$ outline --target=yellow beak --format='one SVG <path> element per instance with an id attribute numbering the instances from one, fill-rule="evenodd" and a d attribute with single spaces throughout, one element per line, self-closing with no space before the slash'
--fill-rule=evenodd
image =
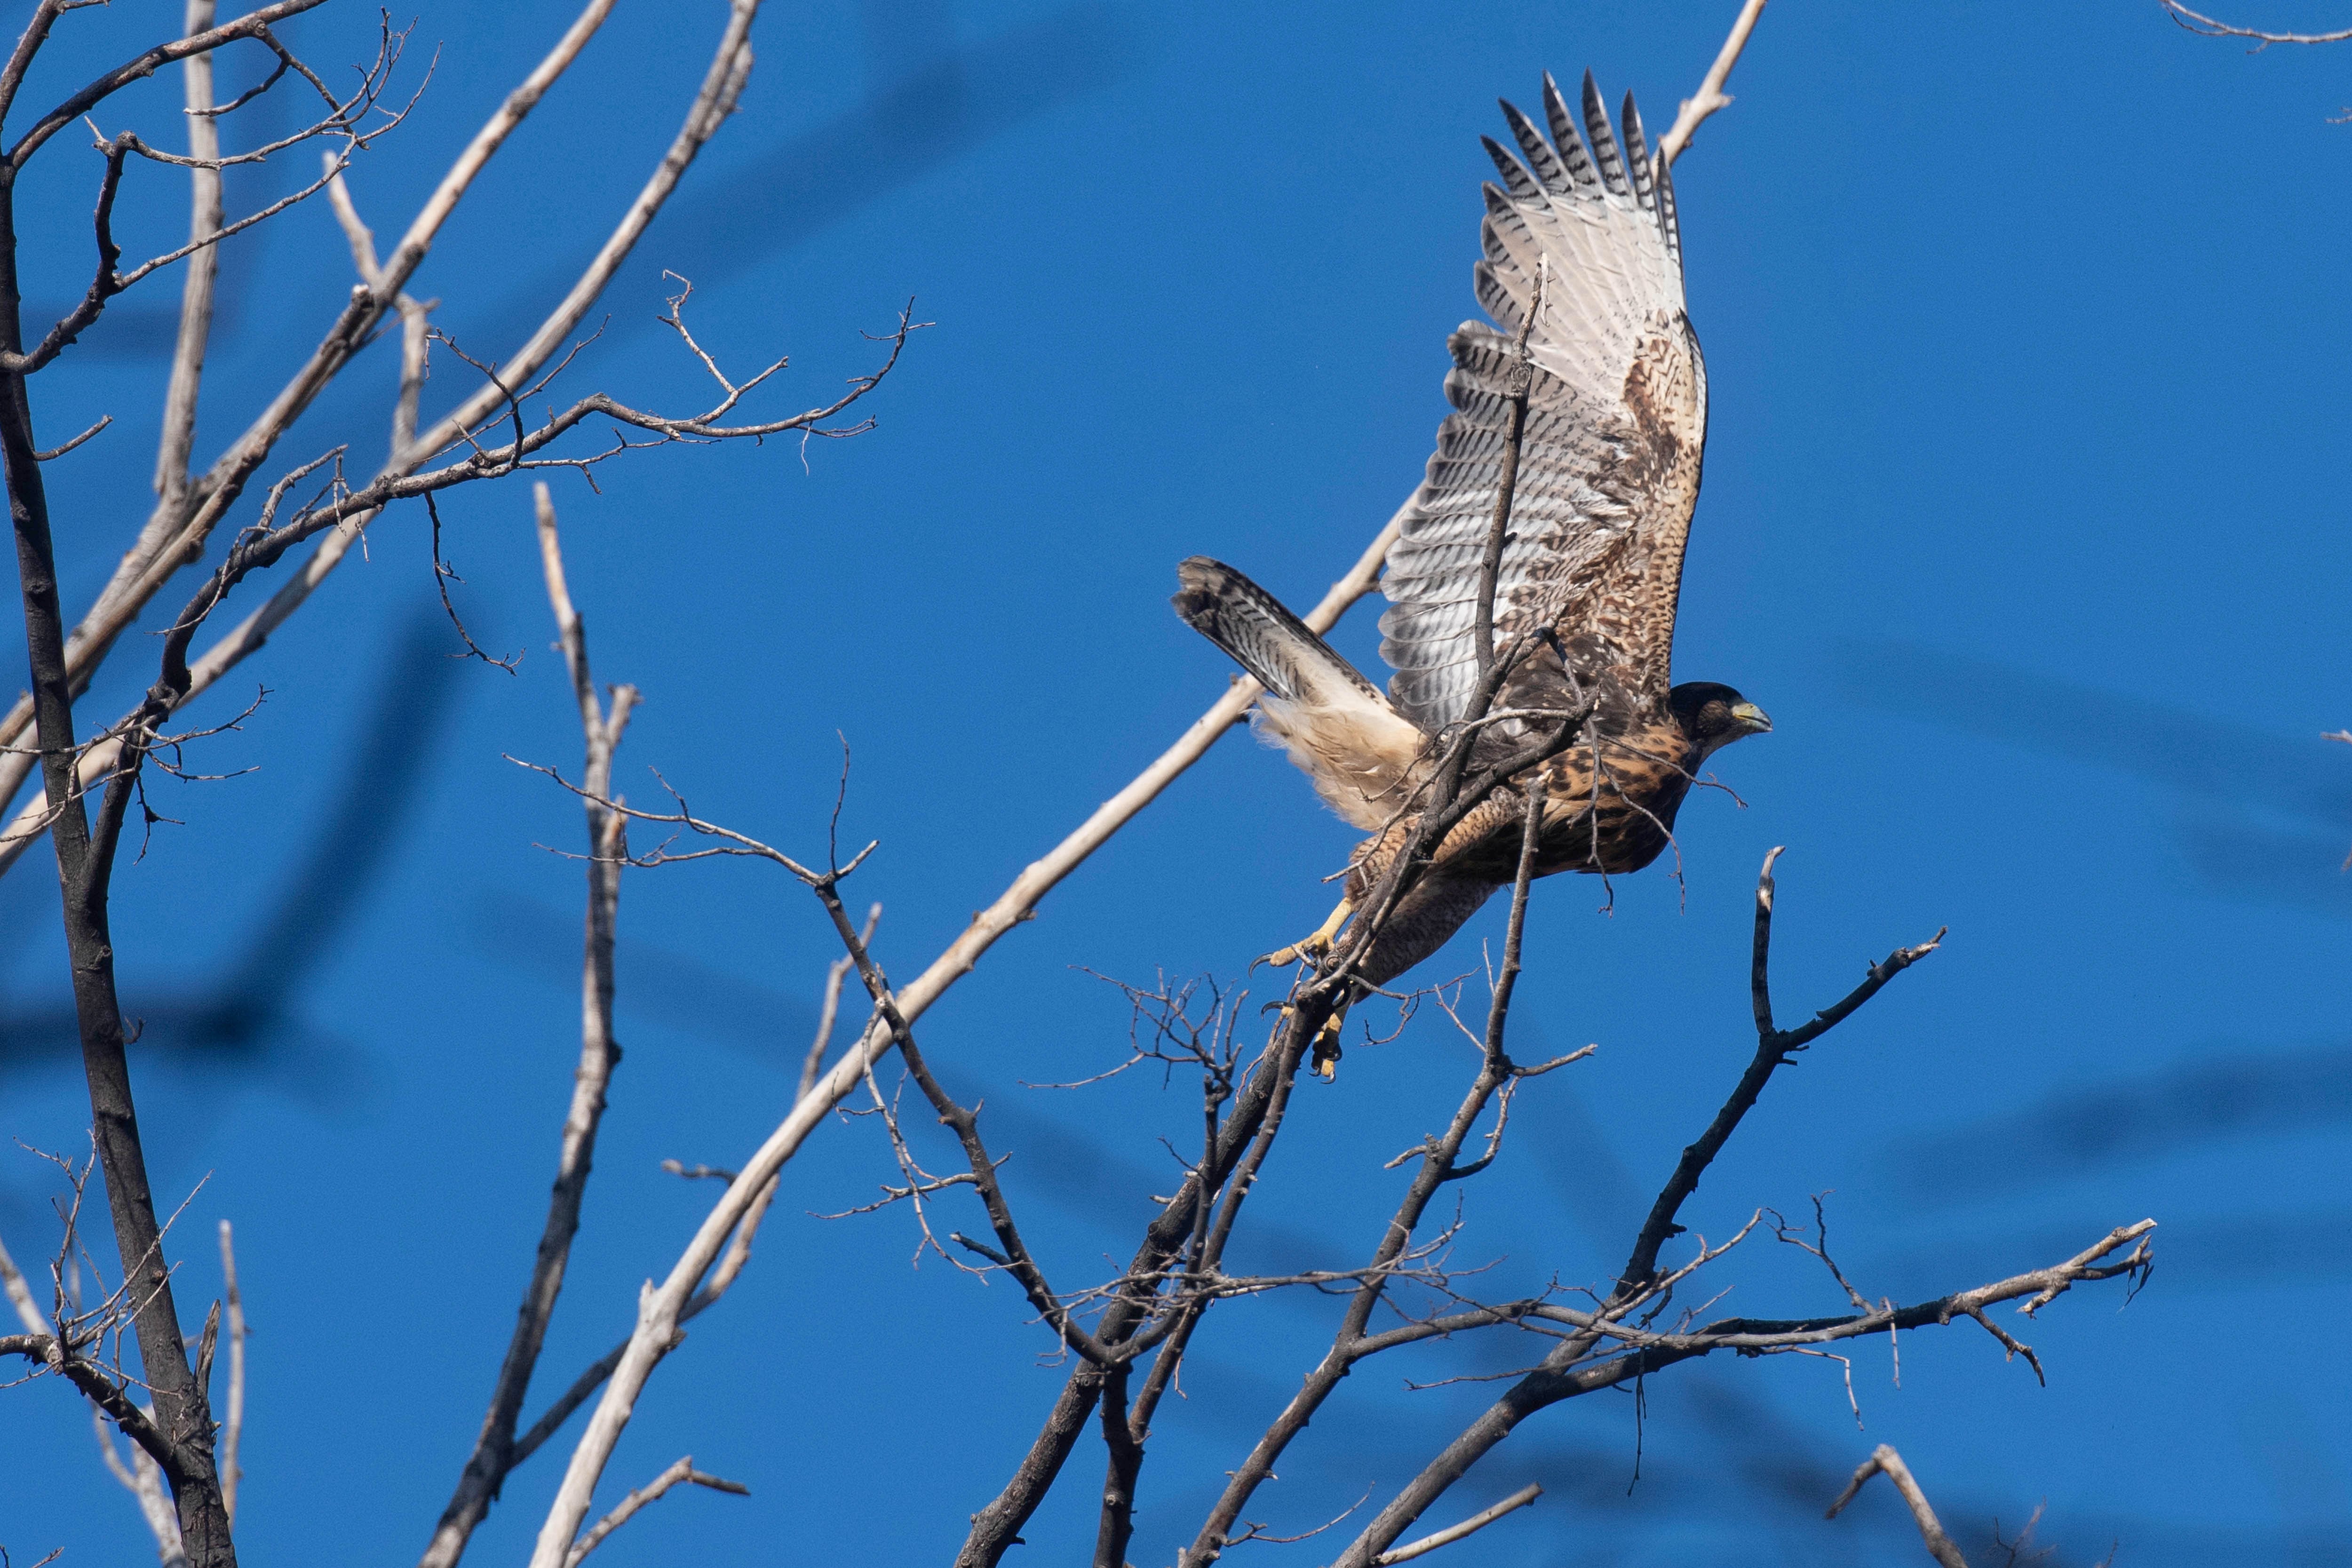
<path id="1" fill-rule="evenodd" d="M 1730 710 L 1731 716 L 1748 728 L 1752 732 L 1769 732 L 1772 728 L 1771 721 L 1755 703 L 1743 701 L 1734 706 Z"/>

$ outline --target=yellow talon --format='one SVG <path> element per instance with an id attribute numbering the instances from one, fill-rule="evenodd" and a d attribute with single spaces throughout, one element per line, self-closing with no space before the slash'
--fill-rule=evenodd
<path id="1" fill-rule="evenodd" d="M 1302 941 L 1264 955 L 1252 967 L 1266 964 L 1287 966 L 1308 957 L 1318 958 L 1330 952 L 1338 933 L 1352 912 L 1352 901 L 1344 897 L 1319 928 Z"/>

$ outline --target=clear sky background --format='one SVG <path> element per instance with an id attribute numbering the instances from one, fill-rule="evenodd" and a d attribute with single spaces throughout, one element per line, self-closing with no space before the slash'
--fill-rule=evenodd
<path id="1" fill-rule="evenodd" d="M 1913 1300 L 2071 1255 L 2130 1220 L 2162 1220 L 2153 1284 L 2124 1310 L 2119 1287 L 2084 1289 L 2019 1328 L 2044 1359 L 2050 1387 L 1968 1324 L 1854 1348 L 1858 1432 L 1836 1363 L 1699 1363 L 1649 1389 L 1635 1485 L 1635 1402 L 1605 1394 L 1545 1413 L 1440 1507 L 1448 1522 L 1532 1479 L 1538 1506 L 1453 1550 L 1460 1562 L 1516 1565 L 1899 1562 L 1918 1550 L 1890 1492 L 1819 1514 L 1875 1442 L 1908 1455 L 1948 1521 L 2012 1527 L 2045 1499 L 2053 1563 L 2347 1562 L 2352 1063 L 2341 979 L 2352 893 L 2352 750 L 2321 742 L 2347 722 L 2347 254 L 2352 52 L 2242 47 L 2188 36 L 2150 4 L 1898 7 L 1780 1 L 1676 174 L 1712 425 L 1675 670 L 1738 685 L 1779 727 L 1720 757 L 1666 865 L 1618 882 L 1612 913 L 1588 879 L 1539 885 L 1516 1029 L 1594 1059 L 1529 1087 L 1487 1175 L 1469 1184 L 1460 1254 L 1498 1297 L 1556 1276 L 1601 1282 L 1750 1050 L 1746 927 L 1757 864 L 1781 861 L 1777 988 L 1785 1016 L 1943 924 L 1947 946 L 1779 1079 L 1684 1216 L 1710 1237 L 1825 1190 L 1840 1260 L 1864 1291 Z M 980 0 L 772 8 L 741 110 L 607 296 L 611 325 L 563 384 L 672 411 L 701 406 L 700 372 L 655 323 L 664 268 L 691 278 L 702 340 L 735 367 L 793 356 L 761 411 L 828 399 L 910 294 L 923 331 L 854 441 L 649 453 L 555 486 L 598 673 L 646 694 L 620 758 L 625 788 L 658 765 L 704 815 L 815 853 L 840 762 L 855 750 L 844 837 L 883 845 L 851 891 L 886 903 L 879 953 L 909 977 L 1036 855 L 1154 755 L 1223 687 L 1231 667 L 1166 605 L 1174 562 L 1193 552 L 1310 605 L 1417 481 L 1439 421 L 1444 335 L 1474 309 L 1492 100 L 1591 68 L 1657 127 L 1696 86 L 1735 5 L 983 5 Z M 445 658 L 423 516 L 404 509 L 266 651 L 197 710 L 223 719 L 267 686 L 243 731 L 205 743 L 224 784 L 163 784 L 171 825 L 116 881 L 151 1158 L 192 1324 L 218 1288 L 211 1236 L 238 1237 L 254 1328 L 240 1539 L 247 1560 L 404 1563 L 421 1548 L 480 1419 L 541 1217 L 577 1046 L 577 804 L 501 754 L 576 766 L 578 741 L 518 482 L 465 489 L 444 505 L 467 623 L 516 674 Z M 603 1561 L 943 1562 L 995 1492 L 1060 1384 L 1048 1339 L 1009 1285 L 916 1268 L 911 1215 L 824 1221 L 893 1173 L 872 1121 L 828 1123 L 791 1167 L 751 1273 L 658 1373 L 608 1475 L 605 1500 L 688 1451 L 751 1498 L 679 1495 L 616 1536 Z M 1061 1281 L 1099 1277 L 1176 1177 L 1155 1137 L 1185 1133 L 1194 1100 L 1135 1076 L 1088 1090 L 1026 1090 L 1121 1058 L 1127 1016 L 1087 973 L 1234 976 L 1322 915 L 1350 836 L 1278 757 L 1236 735 L 1046 901 L 929 1018 L 942 1070 L 982 1097 L 1031 1235 Z M 710 1197 L 657 1162 L 737 1162 L 782 1115 L 832 946 L 813 900 L 750 865 L 632 873 L 621 909 L 621 1030 L 627 1050 L 533 1408 L 623 1332 Z M 627 4 L 478 188 L 418 278 L 472 353 L 503 356 L 589 253 L 672 132 L 715 38 L 719 7 Z M 1403 1180 L 1381 1165 L 1454 1104 L 1468 1049 L 1426 1019 L 1302 1096 L 1243 1263 L 1338 1263 L 1369 1251 Z M 88 603 L 146 508 L 173 278 L 121 300 L 35 392 L 43 440 L 117 424 L 50 471 L 68 598 Z M 1171 1559 L 1327 1340 L 1337 1309 L 1312 1297 L 1223 1307 L 1159 1422 L 1143 1479 L 1138 1563 Z M 1526 1341 L 1466 1341 L 1372 1363 L 1307 1435 L 1248 1513 L 1289 1534 L 1386 1494 L 1535 1355 Z M 349 261 L 322 206 L 230 246 L 198 461 L 208 461 L 332 319 Z M 569 8 L 429 4 L 412 61 L 441 56 L 410 126 L 366 155 L 352 186 L 379 235 L 395 231 Z M 79 1147 L 87 1120 L 45 851 L 0 883 L 0 1130 L 44 1149 Z M 58 1384 L 7 1391 L 0 1420 L 0 1538 L 19 1561 L 135 1562 L 149 1549 Z M 29 293 L 60 308 L 84 287 L 98 160 L 76 145 L 47 155 L 26 195 Z M 26 101 L 45 102 L 170 27 L 155 0 L 74 14 Z M 1719 1311 L 1797 1315 L 1842 1299 L 1790 1249 L 1758 1244 L 1721 1264 Z M 280 449 L 378 451 L 393 364 L 379 347 Z M 0 1231 L 21 1260 L 49 1247 L 55 1180 L 22 1150 L 0 1156 Z M 1091 1436 L 1016 1561 L 1080 1561 L 1094 1530 Z M 511 1563 L 525 1552 L 558 1475 L 552 1454 L 517 1473 L 468 1560 Z M 321 64 L 365 57 L 373 16 L 331 7 L 287 35 Z M 133 230 L 162 249 L 184 222 L 184 186 L 135 168 Z M 167 76 L 113 101 L 107 129 L 176 137 Z M 142 638 L 82 706 L 110 717 L 152 678 Z M 250 210 L 310 162 L 238 177 L 231 210 Z M 230 121 L 245 146 L 296 112 L 291 98 Z M 1376 670 L 1372 605 L 1335 640 Z M 1475 963 L 1496 914 L 1422 973 Z M 2244 15 L 2272 24 L 2342 23 L 2315 4 Z M 445 408 L 473 384 L 445 354 L 430 398 Z M 1336 1534 L 1266 1559 L 1328 1561 Z"/>

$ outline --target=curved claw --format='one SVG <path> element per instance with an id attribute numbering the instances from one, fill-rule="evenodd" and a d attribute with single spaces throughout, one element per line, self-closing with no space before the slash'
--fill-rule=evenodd
<path id="1" fill-rule="evenodd" d="M 1320 959 L 1332 952 L 1338 933 L 1352 912 L 1352 902 L 1344 897 L 1320 927 L 1301 941 L 1263 955 L 1252 963 L 1251 970 L 1263 965 L 1286 966 L 1309 959 Z"/>

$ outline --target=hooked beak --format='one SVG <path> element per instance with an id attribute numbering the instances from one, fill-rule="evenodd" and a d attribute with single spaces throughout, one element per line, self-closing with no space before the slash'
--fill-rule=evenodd
<path id="1" fill-rule="evenodd" d="M 1741 723 L 1748 733 L 1769 732 L 1772 729 L 1772 723 L 1763 710 L 1752 702 L 1742 701 L 1730 709 L 1731 717 Z"/>

